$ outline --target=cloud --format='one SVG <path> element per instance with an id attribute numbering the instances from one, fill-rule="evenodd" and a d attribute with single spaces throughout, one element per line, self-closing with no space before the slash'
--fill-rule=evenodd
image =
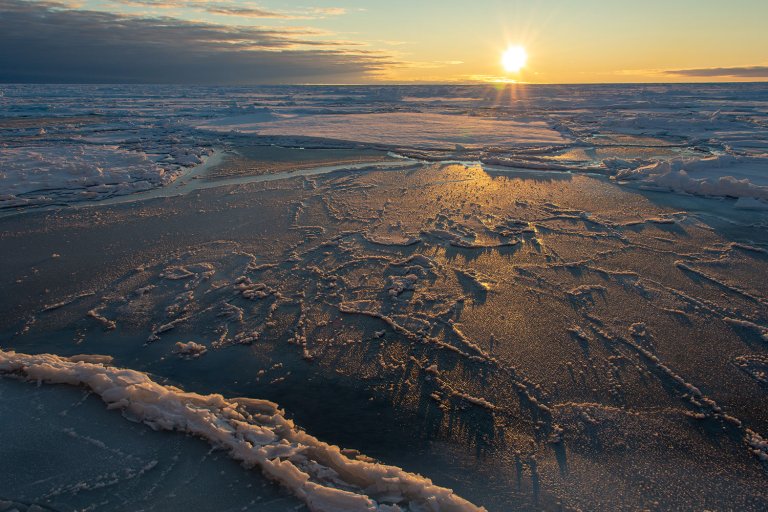
<path id="1" fill-rule="evenodd" d="M 692 77 L 711 77 L 715 78 L 719 77 L 742 78 L 768 78 L 768 66 L 746 66 L 742 67 L 728 67 L 691 69 L 671 70 L 664 71 L 664 74 L 668 75 Z"/>
<path id="2" fill-rule="evenodd" d="M 140 7 L 148 9 L 189 9 L 219 15 L 246 18 L 301 20 L 319 19 L 331 16 L 340 16 L 346 14 L 346 9 L 338 7 L 317 7 L 300 11 L 276 11 L 254 6 L 245 6 L 236 2 L 210 2 L 206 0 L 106 0 L 112 4 L 123 6 Z"/>
<path id="3" fill-rule="evenodd" d="M 347 42 L 313 38 L 320 33 L 312 29 L 292 27 L 284 28 L 246 27 L 186 21 L 167 17 L 146 18 L 94 11 L 67 9 L 65 4 L 50 2 L 28 2 L 21 0 L 1 0 L 0 5 L 0 82 L 119 83 L 198 83 L 205 84 L 314 83 L 342 83 L 371 81 L 371 76 L 396 63 L 384 53 L 356 50 Z"/>
<path id="4" fill-rule="evenodd" d="M 203 8 L 207 13 L 231 16 L 251 18 L 268 18 L 291 19 L 295 17 L 286 14 L 270 11 L 264 9 L 258 8 L 241 7 L 223 4 L 210 4 Z"/>
<path id="5" fill-rule="evenodd" d="M 152 10 L 156 9 L 160 10 L 165 9 L 189 9 L 223 15 L 250 18 L 262 18 L 293 19 L 294 16 L 283 13 L 262 8 L 255 6 L 247 7 L 231 2 L 209 2 L 206 0 L 107 0 L 109 3 L 121 6 L 140 7 Z"/>
<path id="6" fill-rule="evenodd" d="M 294 20 L 308 20 L 325 18 L 331 16 L 340 16 L 346 13 L 346 10 L 342 8 L 314 8 L 305 12 L 282 12 L 272 11 L 256 7 L 243 7 L 236 4 L 220 3 L 200 3 L 187 1 L 173 7 L 182 6 L 197 9 L 208 13 L 229 16 L 247 18 L 270 18 Z M 166 0 L 113 0 L 112 1 L 126 2 L 141 1 L 163 2 Z M 157 6 L 158 4 L 151 4 Z"/>
<path id="7" fill-rule="evenodd" d="M 311 11 L 318 15 L 327 16 L 338 16 L 343 15 L 347 12 L 345 8 L 335 7 L 319 7 L 314 9 Z"/>

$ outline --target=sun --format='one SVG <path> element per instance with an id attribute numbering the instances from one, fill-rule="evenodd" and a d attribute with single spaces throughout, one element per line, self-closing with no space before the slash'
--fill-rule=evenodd
<path id="1" fill-rule="evenodd" d="M 528 57 L 526 50 L 521 46 L 511 46 L 506 49 L 502 55 L 501 63 L 505 71 L 512 73 L 517 73 L 524 67 L 527 61 Z"/>

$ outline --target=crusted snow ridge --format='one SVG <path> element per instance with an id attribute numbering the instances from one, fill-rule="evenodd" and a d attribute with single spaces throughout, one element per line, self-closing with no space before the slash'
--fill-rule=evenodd
<path id="1" fill-rule="evenodd" d="M 764 156 L 736 156 L 727 154 L 706 158 L 681 158 L 665 161 L 659 161 L 633 169 L 625 169 L 617 171 L 616 178 L 624 180 L 638 180 L 647 188 L 667 189 L 672 191 L 707 196 L 722 196 L 757 200 L 761 204 L 768 199 L 768 184 L 765 180 L 765 170 L 768 165 L 768 159 Z"/>
<path id="2" fill-rule="evenodd" d="M 176 387 L 162 385 L 152 380 L 146 373 L 107 366 L 104 359 L 81 356 L 68 358 L 50 354 L 31 355 L 0 350 L 0 374 L 14 374 L 33 381 L 87 386 L 105 401 L 110 409 L 121 409 L 126 417 L 140 421 L 155 429 L 178 430 L 202 437 L 214 445 L 228 450 L 232 457 L 250 467 L 258 467 L 269 477 L 280 483 L 305 502 L 310 510 L 317 512 L 358 511 L 403 512 L 407 511 L 456 512 L 485 510 L 454 494 L 451 490 L 434 485 L 429 479 L 407 472 L 400 468 L 351 458 L 343 454 L 340 448 L 323 442 L 297 428 L 273 402 L 244 398 L 226 398 L 219 394 L 204 395 L 186 392 Z"/>

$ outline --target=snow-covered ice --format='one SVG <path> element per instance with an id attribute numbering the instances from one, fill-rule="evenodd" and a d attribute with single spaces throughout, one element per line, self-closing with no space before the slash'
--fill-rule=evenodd
<path id="1" fill-rule="evenodd" d="M 368 147 L 389 149 L 427 160 L 457 159 L 516 168 L 594 172 L 611 176 L 630 185 L 697 195 L 745 198 L 765 203 L 768 169 L 768 92 L 763 84 L 713 84 L 703 85 L 524 86 L 498 89 L 488 86 L 315 87 L 196 88 L 165 86 L 65 86 L 5 85 L 0 100 L 0 206 L 10 207 L 95 200 L 167 185 L 191 166 L 199 164 L 214 146 L 228 148 L 243 135 L 259 143 L 322 147 Z"/>
<path id="2" fill-rule="evenodd" d="M 362 143 L 380 147 L 407 149 L 452 150 L 459 148 L 469 148 L 474 149 L 493 146 L 508 148 L 549 145 L 565 145 L 569 140 L 541 120 L 522 121 L 462 115 L 405 112 L 401 113 L 299 115 L 277 119 L 246 115 L 217 119 L 198 125 L 199 128 L 225 132 L 232 131 L 242 133 L 269 136 L 286 136 Z"/>

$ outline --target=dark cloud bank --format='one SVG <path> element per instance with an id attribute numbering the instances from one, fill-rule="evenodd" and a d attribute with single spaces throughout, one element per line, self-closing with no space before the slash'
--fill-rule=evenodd
<path id="1" fill-rule="evenodd" d="M 312 39 L 309 31 L 228 26 L 189 22 L 171 18 L 136 18 L 101 12 L 65 9 L 60 4 L 7 0 L 0 0 L 0 82 L 103 83 L 173 83 L 240 84 L 349 82 L 370 81 L 368 75 L 389 63 L 379 54 L 348 50 L 348 45 Z"/>
<path id="2" fill-rule="evenodd" d="M 748 66 L 744 67 L 712 68 L 673 70 L 666 71 L 666 74 L 678 76 L 697 77 L 729 78 L 768 78 L 768 66 Z"/>

